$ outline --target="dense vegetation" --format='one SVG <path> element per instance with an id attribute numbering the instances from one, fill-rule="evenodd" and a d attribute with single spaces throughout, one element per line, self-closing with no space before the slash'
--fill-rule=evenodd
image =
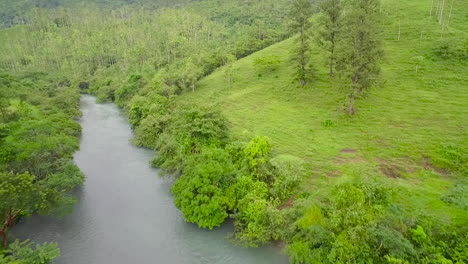
<path id="1" fill-rule="evenodd" d="M 34 213 L 58 215 L 63 215 L 70 211 L 75 200 L 68 192 L 83 182 L 84 177 L 78 168 L 71 162 L 72 154 L 79 148 L 78 139 L 81 132 L 80 125 L 74 120 L 80 115 L 78 102 L 79 94 L 66 79 L 58 79 L 42 74 L 33 73 L 22 75 L 17 77 L 5 74 L 0 74 L 0 213 L 1 220 L 0 233 L 1 242 L 0 263 L 44 263 L 58 256 L 59 252 L 55 244 L 48 244 L 33 246 L 28 241 L 8 243 L 9 230 L 13 227 L 20 217 L 27 217 Z"/>
<path id="2" fill-rule="evenodd" d="M 134 144 L 158 151 L 151 165 L 161 168 L 176 181 L 171 190 L 186 221 L 211 229 L 232 217 L 235 226 L 234 240 L 246 246 L 257 246 L 274 241 L 282 243 L 292 263 L 464 263 L 468 261 L 467 174 L 466 139 L 467 115 L 466 94 L 467 22 L 462 15 L 468 11 L 467 3 L 442 1 L 400 1 L 396 4 L 371 0 L 277 1 L 205 0 L 163 9 L 168 2 L 116 1 L 110 6 L 103 2 L 94 1 L 100 8 L 64 2 L 45 1 L 47 9 L 31 9 L 18 23 L 7 17 L 8 25 L 20 24 L 1 31 L 0 68 L 19 76 L 2 75 L 4 96 L 0 131 L 2 184 L 8 202 L 0 208 L 6 217 L 42 212 L 47 213 L 61 209 L 71 201 L 67 192 L 82 181 L 82 175 L 70 162 L 71 154 L 76 150 L 79 127 L 72 119 L 78 116 L 78 91 L 94 94 L 101 101 L 113 101 L 125 111 L 135 132 Z M 5 251 L 8 258 L 26 259 L 29 245 L 15 242 Z M 39 69 L 68 77 L 56 80 L 41 74 L 24 74 Z M 57 255 L 53 245 L 44 245 L 37 250 L 46 250 L 50 259 Z M 40 204 L 30 204 L 38 197 L 45 197 Z M 22 186 L 21 191 L 7 189 L 13 185 Z M 17 2 L 30 6 L 31 1 Z M 31 137 L 37 141 L 25 143 Z"/>

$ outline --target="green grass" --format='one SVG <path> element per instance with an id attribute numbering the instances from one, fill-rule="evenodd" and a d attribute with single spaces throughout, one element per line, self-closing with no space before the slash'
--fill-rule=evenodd
<path id="1" fill-rule="evenodd" d="M 449 28 L 443 32 L 435 17 L 429 17 L 430 1 L 423 0 L 393 2 L 385 1 L 382 8 L 386 55 L 382 65 L 381 81 L 357 102 L 357 116 L 349 117 L 344 112 L 345 96 L 343 85 L 328 77 L 326 64 L 319 49 L 313 47 L 314 76 L 306 88 L 301 88 L 293 80 L 293 71 L 289 57 L 294 43 L 291 38 L 233 63 L 234 82 L 228 83 L 224 67 L 198 82 L 196 94 L 187 93 L 176 99 L 185 102 L 192 102 L 219 107 L 231 122 L 233 134 L 244 140 L 255 135 L 265 135 L 271 138 L 274 145 L 274 154 L 288 153 L 305 159 L 310 170 L 310 178 L 303 186 L 306 191 L 320 193 L 322 189 L 351 177 L 377 174 L 390 179 L 401 191 L 398 199 L 419 210 L 425 210 L 449 219 L 458 217 L 467 220 L 466 211 L 445 204 L 439 198 L 453 186 L 456 172 L 439 168 L 431 163 L 441 158 L 441 146 L 455 145 L 459 152 L 466 156 L 468 145 L 468 63 L 461 60 L 439 58 L 432 53 L 443 40 L 457 41 L 468 38 L 468 2 L 456 0 Z M 277 70 L 259 76 L 254 64 L 255 58 L 273 55 L 281 57 L 281 64 Z M 415 56 L 424 56 L 424 61 L 416 73 Z M 398 41 L 399 20 L 401 16 L 401 35 Z M 323 126 L 328 119 L 332 122 L 332 126 Z"/>

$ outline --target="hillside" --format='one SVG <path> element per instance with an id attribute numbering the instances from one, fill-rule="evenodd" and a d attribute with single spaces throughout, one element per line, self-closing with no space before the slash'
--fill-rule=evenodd
<path id="1" fill-rule="evenodd" d="M 468 2 L 458 2 L 453 10 L 449 28 L 443 31 L 434 17 L 429 16 L 430 1 L 409 1 L 400 1 L 397 5 L 385 1 L 383 8 L 385 27 L 385 48 L 386 56 L 382 64 L 383 72 L 380 83 L 359 100 L 357 106 L 358 114 L 351 118 L 344 114 L 344 93 L 340 90 L 342 86 L 337 80 L 330 80 L 325 62 L 319 48 L 313 47 L 313 60 L 314 72 L 313 81 L 305 88 L 300 88 L 293 80 L 293 71 L 290 61 L 291 52 L 294 42 L 290 39 L 272 46 L 221 69 L 198 82 L 195 94 L 187 93 L 177 99 L 182 103 L 186 102 L 219 107 L 229 120 L 236 136 L 247 139 L 255 135 L 264 135 L 270 137 L 274 145 L 275 154 L 289 153 L 305 159 L 311 176 L 303 187 L 306 191 L 321 194 L 332 183 L 342 182 L 345 178 L 377 174 L 391 179 L 394 184 L 401 187 L 400 200 L 410 203 L 418 210 L 425 209 L 447 220 L 460 217 L 459 221 L 468 221 L 466 211 L 444 203 L 440 198 L 452 191 L 452 187 L 466 167 L 466 153 L 468 146 L 468 94 L 465 90 L 468 86 L 468 65 L 465 59 L 444 58 L 436 53 L 444 43 L 449 42 L 454 45 L 466 45 Z M 277 55 L 281 62 L 277 69 L 270 72 L 260 72 L 255 65 L 256 60 Z"/>

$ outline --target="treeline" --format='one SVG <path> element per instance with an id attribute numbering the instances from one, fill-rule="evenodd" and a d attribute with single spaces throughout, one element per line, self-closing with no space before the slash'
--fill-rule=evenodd
<path id="1" fill-rule="evenodd" d="M 59 9 L 52 12 L 44 9 L 34 9 L 30 11 L 27 24 L 3 31 L 1 39 L 3 48 L 0 55 L 0 68 L 12 71 L 31 71 L 38 68 L 50 71 L 57 71 L 85 79 L 95 74 L 97 70 L 111 66 L 123 72 L 140 71 L 156 71 L 166 66 L 178 64 L 177 68 L 186 68 L 196 71 L 200 67 L 205 74 L 233 58 L 240 58 L 280 40 L 285 38 L 288 34 L 285 22 L 285 16 L 281 14 L 286 1 L 262 1 L 258 2 L 228 1 L 213 1 L 194 3 L 184 8 L 166 9 L 157 11 L 130 7 L 111 10 L 103 10 L 92 8 Z M 232 2 L 238 3 L 237 12 L 230 13 Z M 240 16 L 244 10 L 244 17 Z M 201 77 L 199 72 L 196 77 Z"/>
<path id="2" fill-rule="evenodd" d="M 42 73 L 25 74 L 20 76 L 14 76 L 1 72 L 0 77 L 0 243 L 0 263 L 39 264 L 46 263 L 60 254 L 56 244 L 35 245 L 28 241 L 15 241 L 11 243 L 12 239 L 9 232 L 19 219 L 37 213 L 45 215 L 62 215 L 68 213 L 76 200 L 69 192 L 84 181 L 84 176 L 72 161 L 73 154 L 79 147 L 80 126 L 75 120 L 80 117 L 79 106 L 79 94 L 77 89 L 72 87 L 68 79 L 54 78 Z"/>
<path id="3" fill-rule="evenodd" d="M 197 0 L 77 0 L 18 0 L 14 1 L 0 1 L 0 29 L 28 23 L 30 22 L 29 11 L 35 8 L 47 9 L 55 12 L 56 11 L 62 8 L 78 8 L 84 6 L 90 6 L 104 10 L 110 10 L 119 8 L 132 6 L 137 7 L 143 7 L 147 9 L 155 9 L 181 5 Z"/>

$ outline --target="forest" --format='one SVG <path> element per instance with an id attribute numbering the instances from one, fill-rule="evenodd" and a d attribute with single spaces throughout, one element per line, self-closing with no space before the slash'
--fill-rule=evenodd
<path id="1" fill-rule="evenodd" d="M 468 23 L 468 2 L 456 0 L 197 0 L 117 0 L 40 0 L 0 1 L 0 263 L 48 264 L 61 255 L 60 244 L 17 239 L 11 231 L 17 223 L 34 215 L 64 216 L 70 213 L 77 201 L 72 191 L 85 183 L 86 176 L 73 161 L 73 156 L 80 148 L 80 98 L 82 94 L 94 95 L 99 103 L 114 103 L 123 111 L 134 133 L 132 144 L 155 151 L 150 166 L 160 169 L 174 183 L 170 188 L 174 203 L 186 222 L 210 231 L 228 222 L 235 226 L 229 240 L 235 245 L 255 248 L 272 244 L 287 255 L 290 263 L 438 263 L 468 263 Z"/>

